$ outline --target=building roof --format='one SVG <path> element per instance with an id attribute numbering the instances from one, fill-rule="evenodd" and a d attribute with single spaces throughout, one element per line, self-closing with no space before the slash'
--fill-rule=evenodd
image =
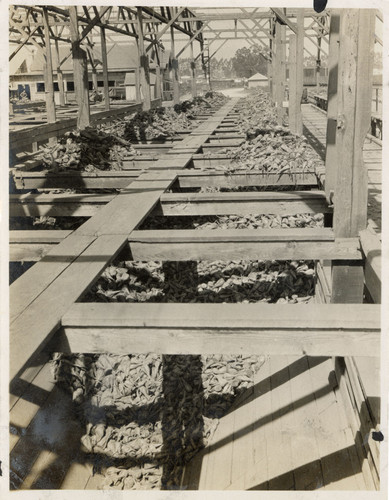
<path id="1" fill-rule="evenodd" d="M 250 81 L 264 81 L 269 79 L 264 75 L 260 73 L 256 73 L 256 74 L 252 76 L 247 80 Z"/>
<path id="2" fill-rule="evenodd" d="M 125 71 L 137 67 L 139 64 L 137 47 L 135 42 L 129 41 L 124 44 L 107 44 L 108 68 L 111 71 Z M 30 60 L 27 62 L 26 56 L 18 61 L 11 74 L 21 74 L 26 72 L 21 70 L 24 60 L 27 64 L 27 74 L 43 74 L 44 58 L 42 52 L 29 53 Z M 93 55 L 95 63 L 97 63 L 97 68 L 101 71 L 102 65 L 101 48 L 97 44 L 93 49 Z M 72 57 L 69 57 L 61 66 L 63 73 L 73 73 L 73 66 Z M 59 59 L 62 60 L 69 55 L 70 45 L 60 45 L 59 50 Z M 161 52 L 161 67 L 165 67 L 169 61 L 169 54 Z M 56 57 L 54 51 L 52 51 L 54 73 L 56 66 Z M 155 68 L 155 63 L 150 61 L 150 68 Z M 88 60 L 88 69 L 90 69 Z"/>

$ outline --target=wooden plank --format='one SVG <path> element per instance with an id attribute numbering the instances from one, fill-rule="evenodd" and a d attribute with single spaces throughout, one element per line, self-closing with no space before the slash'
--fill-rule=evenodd
<path id="1" fill-rule="evenodd" d="M 93 215 L 103 206 L 113 199 L 115 195 L 99 194 L 59 194 L 55 195 L 41 194 L 28 194 L 20 195 L 9 195 L 10 206 L 9 211 L 11 217 L 36 216 L 60 216 L 89 217 Z"/>
<path id="2" fill-rule="evenodd" d="M 341 401 L 338 401 L 335 391 L 337 382 L 334 378 L 334 361 L 329 359 L 324 363 L 318 364 L 312 371 L 312 379 L 311 388 L 314 392 L 317 411 L 320 418 L 320 424 L 314 427 L 318 437 L 319 454 L 320 453 L 324 484 L 326 490 L 351 490 L 366 489 L 364 482 L 360 482 L 359 472 L 353 465 L 353 461 L 350 456 L 355 445 L 354 438 L 348 439 L 345 429 L 348 425 L 345 419 Z M 318 381 L 323 381 L 328 390 L 325 397 L 319 397 L 320 391 Z M 313 360 L 309 360 L 310 366 Z"/>
<path id="3" fill-rule="evenodd" d="M 95 236 L 87 236 L 69 235 L 63 242 L 52 249 L 40 262 L 36 264 L 14 282 L 10 287 L 10 322 L 12 323 L 58 276 L 66 270 L 70 265 L 96 238 Z"/>
<path id="4" fill-rule="evenodd" d="M 17 243 L 58 243 L 60 242 L 72 233 L 72 230 L 15 230 L 13 231 L 9 231 L 9 240 L 10 244 Z"/>
<path id="5" fill-rule="evenodd" d="M 271 446 L 268 447 L 268 474 L 269 490 L 287 490 L 294 489 L 294 480 L 291 450 L 290 430 L 288 428 L 287 422 L 292 406 L 291 393 L 289 379 L 289 375 L 285 368 L 288 364 L 288 358 L 285 356 L 275 356 L 270 358 L 271 371 L 272 373 L 270 381 L 271 389 L 271 439 Z"/>
<path id="6" fill-rule="evenodd" d="M 178 174 L 179 184 L 181 188 L 187 188 L 213 186 L 218 187 L 255 186 L 308 186 L 317 187 L 318 183 L 316 174 L 312 172 L 280 174 L 272 174 L 254 173 L 250 172 L 226 174 L 221 173 L 188 171 L 188 172 Z"/>
<path id="7" fill-rule="evenodd" d="M 32 382 L 23 393 L 22 397 L 17 400 L 12 406 L 9 418 L 11 431 L 9 440 L 10 446 L 10 452 L 22 437 L 26 431 L 31 422 L 45 402 L 54 386 L 54 381 L 52 377 L 51 369 L 49 363 L 45 363 Z"/>
<path id="8" fill-rule="evenodd" d="M 256 418 L 254 404 L 250 401 L 245 400 L 241 406 L 234 405 L 233 412 L 234 418 L 233 427 L 233 442 L 230 446 L 231 452 L 230 476 L 229 481 L 225 483 L 224 488 L 228 485 L 235 482 L 244 475 L 248 465 L 253 463 L 255 451 L 253 445 L 252 433 L 254 429 L 254 425 Z M 218 464 L 221 469 L 224 469 L 224 464 L 219 462 Z M 241 489 L 245 489 L 244 480 Z M 247 389 L 245 392 L 249 392 Z"/>
<path id="9" fill-rule="evenodd" d="M 77 303 L 62 317 L 62 330 L 58 349 L 67 352 L 149 352 L 151 344 L 155 353 L 172 354 L 202 354 L 216 352 L 224 354 L 262 352 L 271 354 L 306 355 L 346 355 L 375 356 L 379 355 L 380 336 L 379 305 L 349 306 L 345 312 L 343 305 L 325 304 L 315 304 L 291 307 L 279 305 L 241 304 L 179 304 L 109 304 Z"/>
<path id="10" fill-rule="evenodd" d="M 212 215 L 235 214 L 266 214 L 289 215 L 301 213 L 327 213 L 333 211 L 328 206 L 325 200 L 324 194 L 319 191 L 297 191 L 295 192 L 289 192 L 273 193 L 269 192 L 243 193 L 203 193 L 199 194 L 185 193 L 163 194 L 160 199 L 162 211 L 164 215 Z"/>
<path id="11" fill-rule="evenodd" d="M 292 452 L 295 471 L 296 490 L 313 490 L 322 487 L 323 483 L 318 442 L 319 438 L 315 432 L 315 424 L 320 425 L 315 399 L 312 386 L 312 375 L 309 366 L 307 357 L 299 358 L 298 359 L 289 357 L 289 371 L 290 381 L 293 403 L 293 410 L 290 423 L 294 430 L 292 442 L 293 442 Z M 326 379 L 321 379 L 317 383 L 321 388 Z M 322 390 L 321 397 L 325 396 L 326 392 Z M 325 435 L 320 438 L 325 439 Z"/>
<path id="12" fill-rule="evenodd" d="M 75 256 L 73 251 L 71 264 L 67 263 L 62 273 L 58 275 L 58 269 L 54 267 L 50 276 L 46 271 L 46 282 L 55 278 L 49 285 L 31 288 L 31 274 L 25 273 L 21 278 L 26 277 L 24 281 L 29 285 L 22 294 L 11 294 L 11 311 L 16 319 L 10 324 L 10 379 L 14 378 L 32 356 L 44 347 L 59 326 L 61 317 L 74 301 L 81 296 L 110 260 L 114 258 L 125 242 L 125 236 L 112 234 L 108 236 L 100 236 L 95 240 L 74 260 Z M 63 243 L 54 248 L 52 252 L 56 251 L 60 261 L 59 265 L 63 264 Z M 41 264 L 45 259 L 51 261 L 47 255 L 41 262 L 32 267 L 31 271 L 38 267 L 47 267 L 48 261 L 45 265 Z M 71 234 L 65 241 L 69 242 L 73 239 Z M 20 290 L 19 279 L 15 283 Z M 19 315 L 16 317 L 15 305 Z M 58 266 L 58 257 L 55 262 Z"/>
<path id="13" fill-rule="evenodd" d="M 281 260 L 308 259 L 334 259 L 338 261 L 347 260 L 361 260 L 361 255 L 358 238 L 334 239 L 329 228 L 323 228 L 319 231 L 308 228 L 298 229 L 224 230 L 165 230 L 134 231 L 129 239 L 131 255 L 134 260 L 234 260 L 239 259 L 268 260 L 277 259 Z"/>
<path id="14" fill-rule="evenodd" d="M 134 171 L 114 171 L 94 173 L 75 172 L 53 173 L 45 171 L 41 172 L 30 172 L 16 173 L 14 177 L 16 189 L 45 189 L 68 188 L 102 189 L 109 188 L 123 188 L 130 184 L 131 180 L 135 180 L 142 172 L 141 170 Z"/>
<path id="15" fill-rule="evenodd" d="M 11 454 L 11 473 L 13 489 L 59 489 L 71 465 L 82 461 L 83 457 L 80 451 L 80 439 L 84 431 L 72 408 L 70 396 L 55 386 L 43 407 L 38 412 L 33 422 L 29 427 L 25 436 L 17 443 Z M 90 473 L 85 466 L 84 477 L 73 477 L 83 489 Z M 49 433 L 50 438 L 43 439 L 42 433 Z M 73 486 L 77 487 L 76 481 Z M 81 472 L 79 467 L 77 472 Z"/>
<path id="16" fill-rule="evenodd" d="M 200 481 L 199 489 L 210 490 L 219 490 L 223 489 L 230 483 L 232 470 L 233 434 L 235 416 L 232 411 L 220 421 L 210 444 L 208 452 L 208 459 L 206 465 L 206 470 L 202 470 L 201 475 L 204 479 Z M 222 445 L 214 447 L 214 443 L 222 442 Z"/>

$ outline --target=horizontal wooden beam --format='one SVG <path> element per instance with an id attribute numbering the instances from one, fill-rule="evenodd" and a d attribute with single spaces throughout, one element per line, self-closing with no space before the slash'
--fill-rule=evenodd
<path id="1" fill-rule="evenodd" d="M 191 260 L 195 261 L 204 260 L 235 260 L 239 259 L 256 260 L 296 260 L 301 259 L 360 260 L 362 257 L 358 238 L 335 239 L 331 228 L 304 228 L 303 229 L 213 230 L 157 230 L 135 231 L 129 236 L 131 256 L 135 260 L 159 260 L 168 261 Z"/>
<path id="2" fill-rule="evenodd" d="M 292 215 L 302 213 L 329 213 L 333 211 L 328 206 L 324 193 L 319 191 L 296 191 L 294 192 L 250 192 L 228 193 L 173 193 L 163 194 L 160 199 L 161 203 L 162 211 L 164 215 L 216 215 L 239 214 L 263 214 Z"/>
<path id="3" fill-rule="evenodd" d="M 59 194 L 55 195 L 45 194 L 28 194 L 20 195 L 9 195 L 9 212 L 11 217 L 32 216 L 51 216 L 55 217 L 60 216 L 89 217 L 95 214 L 97 210 L 113 199 L 116 195 L 102 194 Z"/>
<path id="4" fill-rule="evenodd" d="M 229 188 L 239 186 L 249 186 L 253 187 L 258 186 L 308 186 L 317 187 L 318 183 L 316 174 L 313 172 L 294 172 L 282 174 L 274 173 L 275 174 L 252 172 L 254 171 L 242 171 L 242 173 L 223 173 L 215 171 L 202 172 L 194 171 L 188 171 L 185 175 L 179 174 L 179 184 L 181 188 L 207 187 L 208 186 Z"/>
<path id="5" fill-rule="evenodd" d="M 35 262 L 41 260 L 55 246 L 63 241 L 68 236 L 73 232 L 70 230 L 18 230 L 18 231 L 9 231 L 9 258 L 10 262 Z"/>
<path id="6" fill-rule="evenodd" d="M 75 303 L 62 318 L 62 326 L 56 346 L 60 351 L 71 353 L 78 352 L 100 353 L 107 352 L 119 354 L 152 352 L 163 354 L 243 354 L 264 353 L 274 355 L 344 356 L 380 356 L 380 307 L 376 305 L 311 304 L 305 305 L 253 304 L 131 304 Z"/>
<path id="7" fill-rule="evenodd" d="M 15 172 L 14 177 L 15 185 L 17 189 L 45 189 L 68 188 L 101 189 L 106 188 L 123 188 L 127 186 L 141 174 L 141 170 L 131 170 L 129 171 L 102 171 L 97 173 L 73 171 L 54 173 L 46 171 L 38 172 Z"/>

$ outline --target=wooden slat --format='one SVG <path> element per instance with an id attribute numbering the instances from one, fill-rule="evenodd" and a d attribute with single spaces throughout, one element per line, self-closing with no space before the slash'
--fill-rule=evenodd
<path id="1" fill-rule="evenodd" d="M 267 260 L 312 259 L 361 260 L 361 255 L 358 238 L 340 239 L 334 239 L 331 228 L 303 228 L 303 229 L 219 230 L 158 230 L 134 231 L 129 238 L 131 255 L 134 260 L 220 260 L 253 259 Z"/>
<path id="2" fill-rule="evenodd" d="M 72 257 L 73 262 L 65 268 L 61 274 L 54 268 L 55 278 L 47 288 L 41 285 L 38 289 L 40 294 L 35 295 L 33 302 L 29 302 L 33 295 L 31 285 L 31 274 L 25 273 L 22 277 L 26 276 L 25 280 L 29 285 L 24 294 L 29 298 L 22 300 L 15 294 L 11 303 L 13 315 L 15 317 L 15 303 L 19 314 L 10 326 L 10 366 L 11 380 L 20 371 L 31 357 L 44 347 L 60 324 L 60 318 L 73 302 L 79 298 L 107 264 L 118 252 L 125 243 L 125 238 L 121 235 L 106 235 L 96 238 L 92 238 L 92 242 L 74 261 L 74 253 Z M 64 258 L 60 252 L 64 249 L 62 244 L 52 250 L 57 252 L 56 264 Z M 32 267 L 33 271 L 44 259 Z M 14 283 L 20 288 L 18 279 Z M 50 262 L 50 256 L 44 257 Z M 48 267 L 46 264 L 39 267 Z M 53 279 L 53 272 L 50 279 Z M 72 238 L 72 234 L 68 239 Z"/>
<path id="3" fill-rule="evenodd" d="M 87 236 L 69 235 L 61 244 L 54 247 L 40 262 L 36 264 L 14 282 L 10 288 L 10 320 L 11 322 L 23 312 L 57 277 L 63 273 L 80 254 L 96 239 L 95 236 Z"/>
<path id="4" fill-rule="evenodd" d="M 10 217 L 33 216 L 72 216 L 76 217 L 83 216 L 89 217 L 93 215 L 104 205 L 111 201 L 116 195 L 102 194 L 59 194 L 55 195 L 41 194 L 28 194 L 20 195 L 10 195 L 9 199 L 10 205 Z"/>
<path id="5" fill-rule="evenodd" d="M 61 242 L 73 232 L 69 230 L 45 230 L 41 231 L 27 230 L 21 230 L 17 231 L 9 231 L 9 258 L 10 262 L 19 262 L 21 261 L 32 262 L 41 260 L 47 253 L 51 251 L 54 246 Z"/>
<path id="6" fill-rule="evenodd" d="M 262 352 L 271 354 L 344 356 L 348 355 L 379 356 L 380 334 L 379 305 L 365 305 L 356 307 L 330 304 L 315 304 L 296 306 L 262 304 L 127 304 L 77 303 L 62 317 L 62 331 L 60 349 L 66 352 L 149 352 L 152 346 L 153 352 L 168 354 L 203 354 L 217 352 L 224 354 Z"/>
<path id="7" fill-rule="evenodd" d="M 17 173 L 14 175 L 15 185 L 17 189 L 44 189 L 67 188 L 84 188 L 88 189 L 111 188 L 125 188 L 131 181 L 136 179 L 143 171 L 139 170 L 137 171 L 122 171 L 114 172 L 114 171 L 94 173 L 75 172 L 53 173 L 45 171 L 39 172 L 29 172 Z"/>
<path id="8" fill-rule="evenodd" d="M 163 215 L 212 215 L 235 214 L 266 214 L 289 215 L 301 213 L 327 213 L 332 211 L 327 205 L 324 194 L 318 191 L 298 191 L 294 192 L 274 193 L 269 192 L 243 193 L 200 193 L 202 194 L 183 193 L 165 194 L 161 196 L 161 204 Z"/>
<path id="9" fill-rule="evenodd" d="M 317 187 L 318 183 L 316 174 L 313 172 L 280 174 L 270 174 L 246 172 L 242 173 L 230 173 L 226 174 L 222 173 L 189 171 L 184 174 L 179 174 L 179 183 L 181 188 L 205 187 L 207 186 L 232 188 L 230 187 L 243 186 L 308 186 Z"/>

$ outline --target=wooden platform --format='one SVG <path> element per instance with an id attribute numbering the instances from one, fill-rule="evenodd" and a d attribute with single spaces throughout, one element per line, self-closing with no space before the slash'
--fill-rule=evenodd
<path id="1" fill-rule="evenodd" d="M 256 375 L 254 388 L 241 395 L 240 401 L 220 422 L 210 444 L 187 465 L 182 482 L 182 487 L 191 490 L 312 490 L 316 489 L 333 490 L 374 490 L 374 484 L 366 463 L 360 459 L 355 437 L 347 420 L 337 386 L 333 358 L 275 356 L 269 358 Z"/>

